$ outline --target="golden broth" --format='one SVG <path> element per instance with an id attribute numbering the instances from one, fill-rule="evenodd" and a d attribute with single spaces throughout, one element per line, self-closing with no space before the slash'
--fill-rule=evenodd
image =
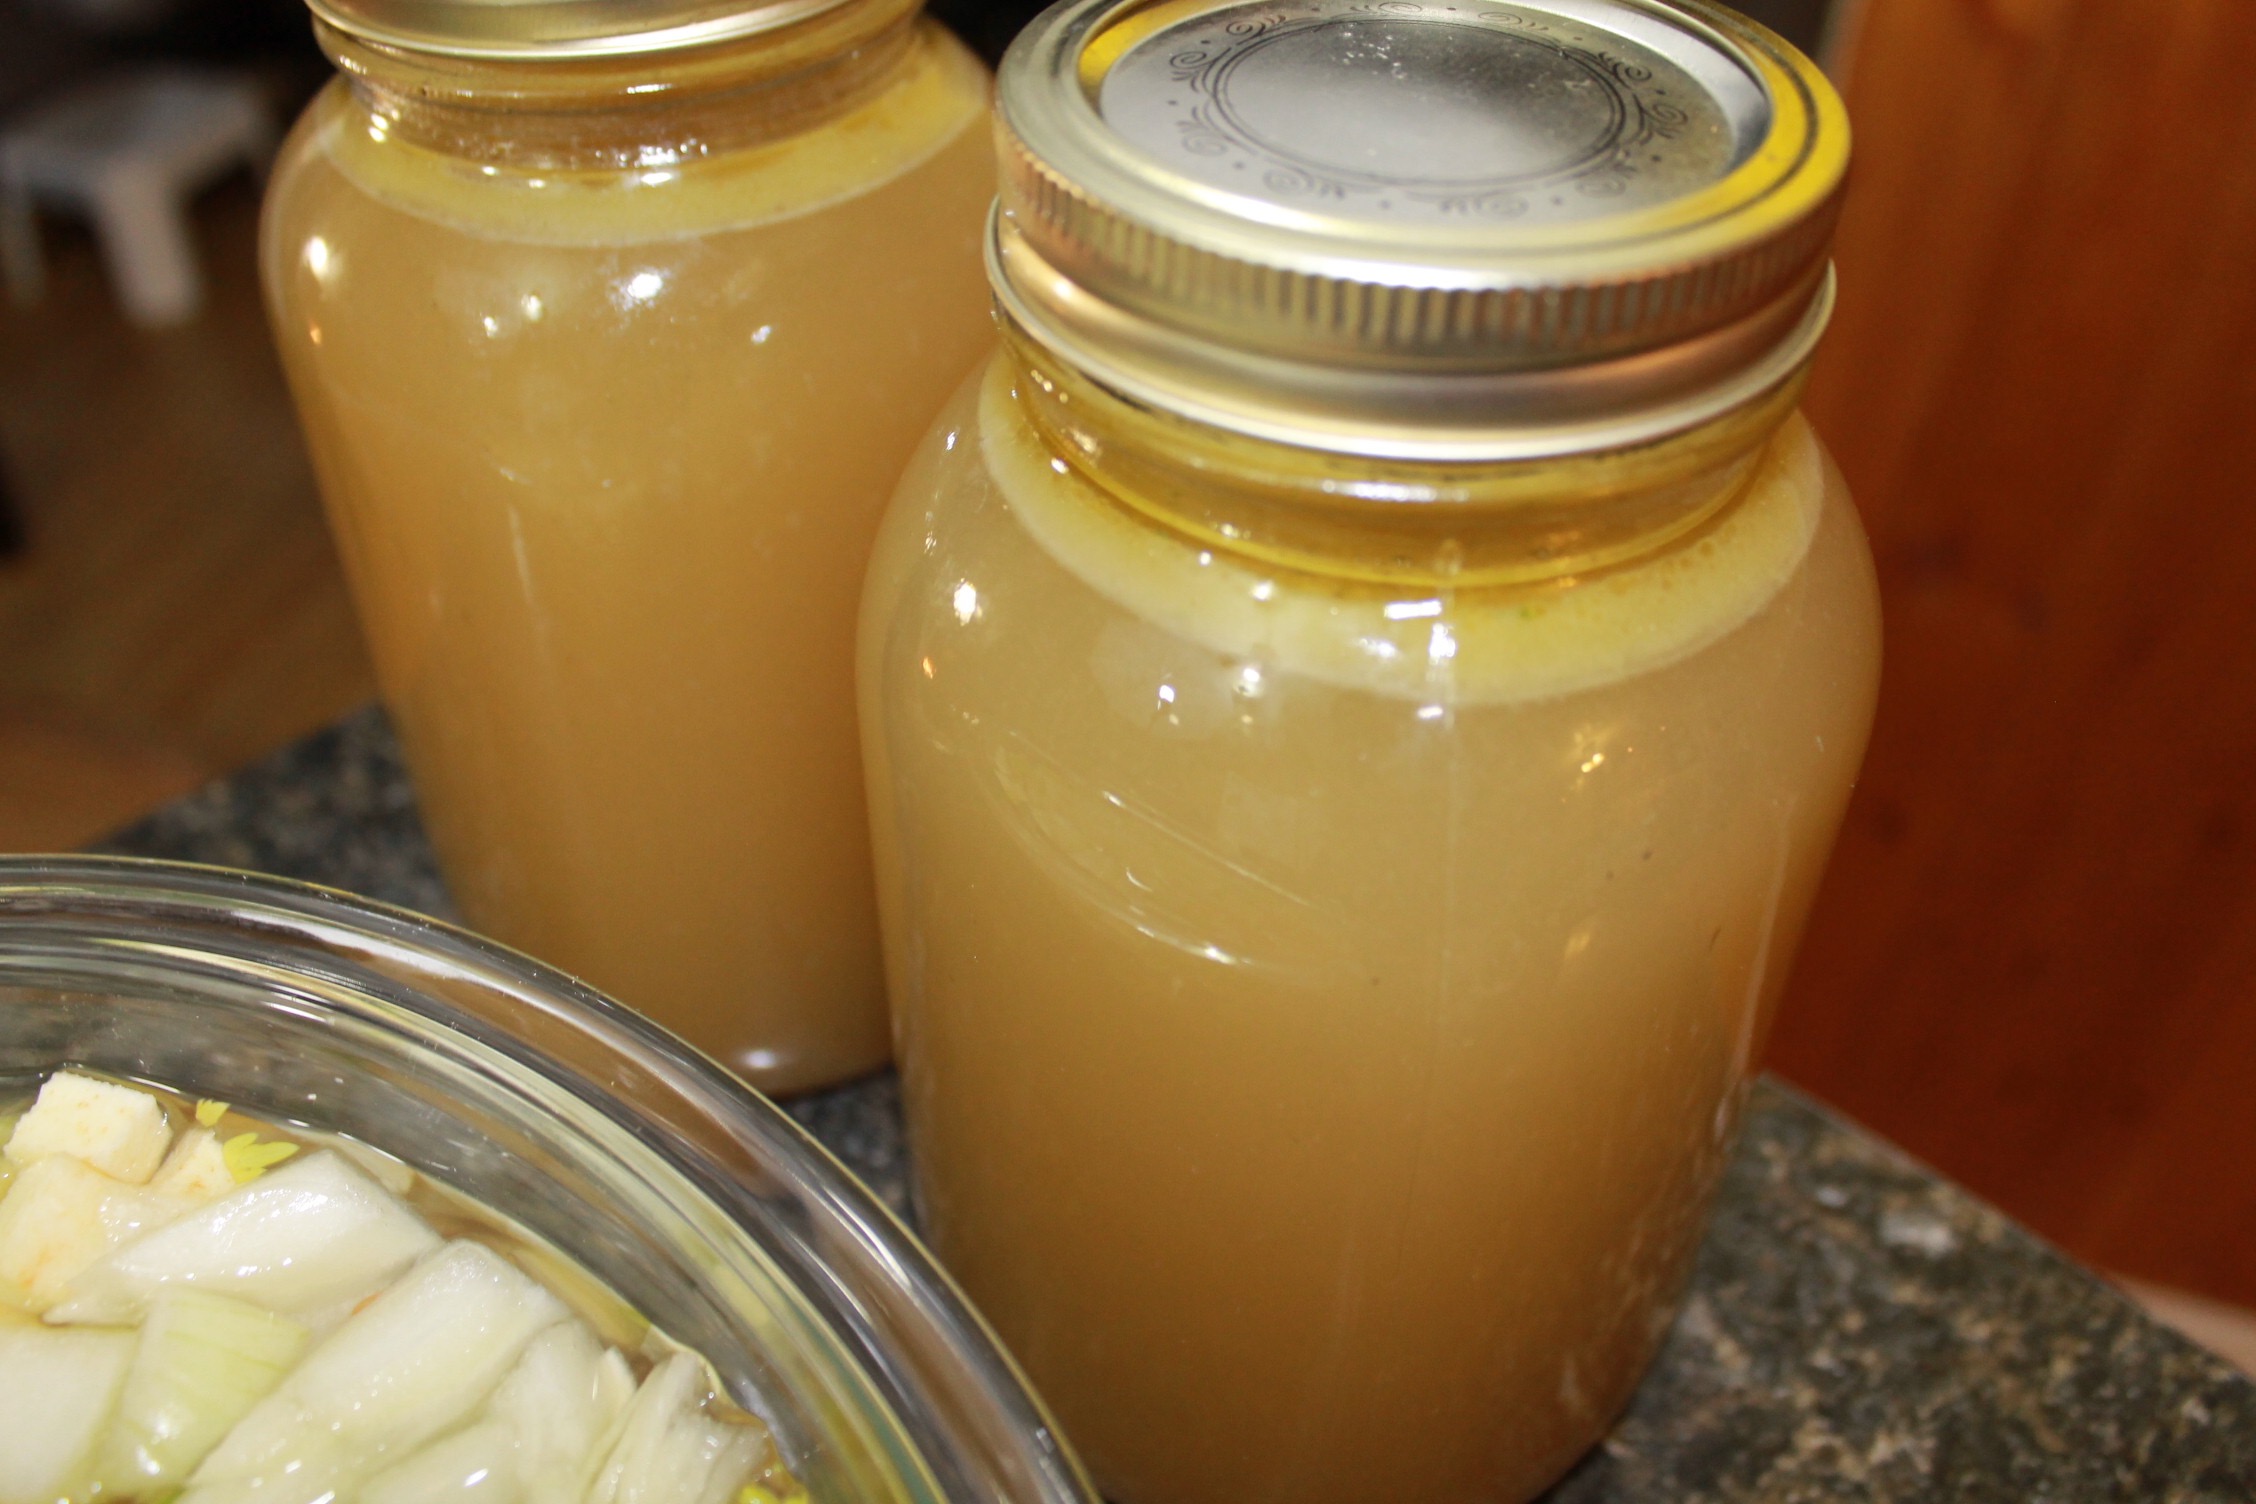
<path id="1" fill-rule="evenodd" d="M 941 30 L 924 23 L 889 81 L 845 112 L 785 138 L 633 170 L 571 171 L 476 163 L 401 141 L 340 82 L 313 105 L 285 152 L 263 239 L 272 314 L 366 634 L 451 889 L 470 924 L 618 994 L 771 1090 L 821 1084 L 877 1065 L 888 1051 L 849 682 L 854 601 L 881 503 L 934 408 L 992 339 L 977 234 L 993 185 L 982 69 Z"/>
<path id="2" fill-rule="evenodd" d="M 1555 1476 L 1625 1400 L 1666 1325 L 1868 728 L 1878 672 L 1875 592 L 1862 536 L 1836 474 L 1799 417 L 1763 445 L 1741 495 L 1699 531 L 1608 573 L 1515 590 L 1377 590 L 1258 565 L 1151 526 L 1088 483 L 1029 426 L 1005 359 L 961 394 L 912 468 L 879 541 L 863 621 L 864 733 L 906 1097 L 928 1235 L 1047 1397 L 1108 1496 L 1126 1504 L 1522 1499 Z"/>

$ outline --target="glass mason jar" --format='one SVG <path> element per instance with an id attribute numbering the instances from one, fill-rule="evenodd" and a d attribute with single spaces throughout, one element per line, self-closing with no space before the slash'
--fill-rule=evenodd
<path id="1" fill-rule="evenodd" d="M 1717 8 L 1623 0 L 1071 2 L 1021 35 L 998 84 L 1004 188 L 989 255 L 1006 341 L 927 438 L 880 532 L 861 623 L 863 730 L 899 1052 L 927 1235 L 1050 1400 L 1107 1496 L 1124 1504 L 1526 1499 L 1562 1472 L 1623 1406 L 1673 1314 L 1764 1035 L 1865 745 L 1879 674 L 1875 580 L 1854 508 L 1795 400 L 1832 300 L 1826 252 L 1847 160 L 1846 123 L 1834 91 L 1785 43 Z"/>
<path id="2" fill-rule="evenodd" d="M 318 36 L 345 75 L 311 105 L 284 151 L 263 225 L 269 311 L 368 642 L 451 890 L 468 921 L 643 1008 L 766 1089 L 799 1089 L 873 1068 L 888 1048 L 851 692 L 854 604 L 882 503 L 933 410 L 993 342 L 978 247 L 993 184 L 985 70 L 908 0 L 492 5 L 453 0 L 315 0 Z"/>
<path id="3" fill-rule="evenodd" d="M 736 1399 L 762 1415 L 814 1500 L 878 1504 L 1096 1504 L 1040 1407 L 980 1321 L 914 1240 L 792 1120 L 652 1024 L 545 966 L 425 918 L 310 886 L 216 869 L 132 860 L 0 857 L 0 1100 L 67 1066 L 231 1102 L 266 1120 L 354 1137 L 481 1202 L 577 1263 L 667 1333 L 706 1356 Z"/>

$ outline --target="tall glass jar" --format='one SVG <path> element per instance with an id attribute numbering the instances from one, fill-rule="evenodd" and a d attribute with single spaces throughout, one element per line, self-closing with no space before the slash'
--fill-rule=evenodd
<path id="1" fill-rule="evenodd" d="M 1006 346 L 944 414 L 897 494 L 873 559 L 860 639 L 863 725 L 898 1044 L 927 1229 L 1119 1504 L 1525 1500 L 1565 1469 L 1623 1405 L 1671 1317 L 1781 984 L 1864 748 L 1878 679 L 1877 595 L 1857 515 L 1795 399 L 1832 301 L 1826 251 L 1848 150 L 1840 102 L 1804 58 L 1723 10 L 1612 0 L 1071 2 L 1021 37 L 1000 75 L 1003 196 L 990 251 Z"/>
<path id="2" fill-rule="evenodd" d="M 471 924 L 615 992 L 771 1090 L 807 1087 L 874 1067 L 888 1051 L 851 692 L 853 606 L 879 511 L 929 415 L 992 342 L 978 231 L 993 185 L 984 70 L 908 0 L 492 5 L 453 0 L 315 0 L 318 35 L 345 75 L 314 102 L 286 147 L 269 199 L 262 246 L 269 310 L 367 637 L 451 890 Z"/>

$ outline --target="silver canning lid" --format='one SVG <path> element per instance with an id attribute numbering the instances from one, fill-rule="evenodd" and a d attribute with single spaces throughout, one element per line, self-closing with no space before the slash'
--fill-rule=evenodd
<path id="1" fill-rule="evenodd" d="M 1831 304 L 1825 257 L 1846 171 L 1848 132 L 1839 100 L 1812 65 L 1777 37 L 1717 7 L 1646 0 L 1067 0 L 1023 33 L 1001 68 L 997 114 L 1004 183 L 990 257 L 1001 304 L 1037 341 L 1124 395 L 1248 433 L 1341 450 L 1439 458 L 1503 458 L 1613 446 L 1687 427 L 1777 385 L 1808 356 Z"/>

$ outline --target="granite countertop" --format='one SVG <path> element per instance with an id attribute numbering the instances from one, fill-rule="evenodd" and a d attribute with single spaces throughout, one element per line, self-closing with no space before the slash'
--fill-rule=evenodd
<path id="1" fill-rule="evenodd" d="M 1828 1500 L 2048 1504 L 2109 1500 L 2220 1504 L 2256 1500 L 2256 1384 L 2145 1316 L 2117 1292 L 1955 1186 L 1777 1082 L 1764 1080 L 1755 1095 L 1683 1313 L 1632 1407 L 1602 1445 L 1547 1497 L 1559 1504 L 1726 1504 Z M 109 842 L 105 850 L 229 865 L 318 881 L 445 917 L 450 914 L 391 735 L 380 714 L 370 710 L 169 807 Z M 904 1145 L 889 1075 L 791 1103 L 789 1110 L 897 1208 L 906 1211 Z"/>

